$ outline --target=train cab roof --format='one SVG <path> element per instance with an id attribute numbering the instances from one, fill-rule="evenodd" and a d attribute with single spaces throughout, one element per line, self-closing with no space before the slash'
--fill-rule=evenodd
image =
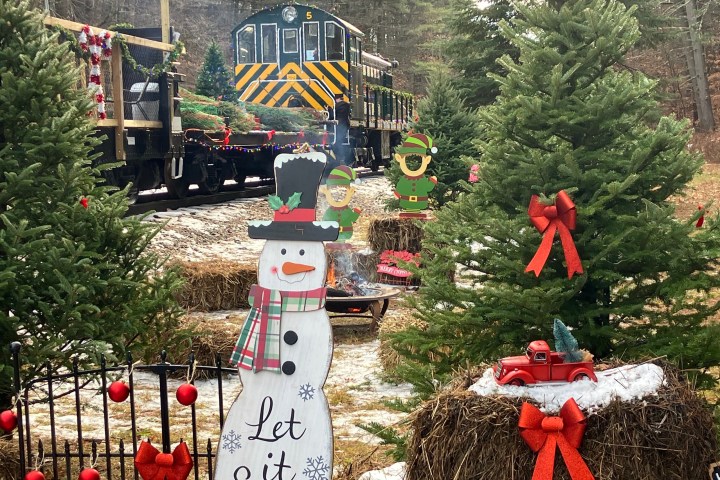
<path id="1" fill-rule="evenodd" d="M 364 38 L 364 33 L 352 24 L 322 9 L 308 5 L 298 4 L 285 4 L 264 9 L 257 12 L 246 18 L 233 32 L 248 24 L 257 23 L 264 23 L 281 19 L 287 24 L 301 23 L 305 21 L 312 21 L 317 19 L 324 20 L 333 20 L 346 28 L 351 35 L 361 38 Z"/>

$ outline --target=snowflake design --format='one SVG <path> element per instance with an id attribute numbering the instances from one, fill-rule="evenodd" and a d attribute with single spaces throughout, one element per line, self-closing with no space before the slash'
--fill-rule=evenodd
<path id="1" fill-rule="evenodd" d="M 221 446 L 225 449 L 229 450 L 231 454 L 236 450 L 241 448 L 240 440 L 241 436 L 235 433 L 232 429 L 228 434 L 222 435 L 223 445 Z"/>
<path id="2" fill-rule="evenodd" d="M 303 471 L 303 475 L 305 475 L 308 479 L 313 480 L 328 480 L 328 478 L 324 475 L 329 472 L 329 466 L 326 462 L 325 464 L 322 455 L 315 458 L 310 457 L 306 460 L 307 466 Z"/>
<path id="3" fill-rule="evenodd" d="M 299 391 L 298 395 L 305 401 L 309 400 L 314 398 L 315 389 L 309 384 L 304 384 L 306 385 L 301 385 Z"/>

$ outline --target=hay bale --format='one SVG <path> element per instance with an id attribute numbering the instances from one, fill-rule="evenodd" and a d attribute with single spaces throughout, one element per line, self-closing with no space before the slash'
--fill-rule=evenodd
<path id="1" fill-rule="evenodd" d="M 412 326 L 424 330 L 427 328 L 427 323 L 413 316 L 409 309 L 405 308 L 388 312 L 380 323 L 378 331 L 379 343 L 378 354 L 380 363 L 385 373 L 392 374 L 401 362 L 401 356 L 391 346 L 389 336 L 407 329 Z"/>
<path id="2" fill-rule="evenodd" d="M 211 318 L 201 316 L 197 314 L 184 318 L 182 327 L 192 332 L 187 341 L 177 343 L 167 351 L 170 362 L 182 364 L 187 362 L 190 354 L 194 354 L 197 364 L 204 366 L 216 366 L 216 355 L 220 355 L 221 367 L 226 367 L 246 316 L 246 312 L 224 315 L 220 317 L 216 314 Z M 215 377 L 215 371 L 198 370 L 195 375 L 195 379 L 211 378 Z M 185 378 L 187 372 L 178 372 L 175 378 Z"/>
<path id="3" fill-rule="evenodd" d="M 421 251 L 421 245 L 424 233 L 420 222 L 409 218 L 388 218 L 384 219 L 376 219 L 371 222 L 368 231 L 368 242 L 373 250 L 377 252 L 382 252 L 386 250 L 405 251 L 416 253 Z"/>
<path id="4" fill-rule="evenodd" d="M 699 398 L 676 368 L 666 364 L 661 364 L 665 371 L 665 383 L 655 395 L 631 402 L 614 401 L 594 414 L 587 415 L 587 426 L 580 452 L 595 478 L 604 480 L 699 479 L 707 478 L 708 467 L 713 460 L 717 445 L 713 418 L 706 402 Z M 481 480 L 511 479 L 528 480 L 532 477 L 536 456 L 520 437 L 518 429 L 519 414 L 523 399 L 479 396 L 466 390 L 471 382 L 466 381 L 453 390 L 442 394 L 422 406 L 413 418 L 413 434 L 408 447 L 408 463 L 407 480 L 431 480 L 455 478 Z M 569 475 L 563 461 L 557 459 L 554 480 L 569 480 Z"/>
<path id="5" fill-rule="evenodd" d="M 0 479 L 11 480 L 18 478 L 19 466 L 19 452 L 16 437 L 8 436 L 7 437 L 0 439 Z"/>
<path id="6" fill-rule="evenodd" d="M 178 265 L 185 282 L 178 295 L 178 301 L 182 306 L 193 310 L 203 311 L 226 310 L 250 307 L 247 302 L 250 287 L 257 282 L 256 266 L 226 261 L 209 261 L 205 262 L 179 262 Z"/>

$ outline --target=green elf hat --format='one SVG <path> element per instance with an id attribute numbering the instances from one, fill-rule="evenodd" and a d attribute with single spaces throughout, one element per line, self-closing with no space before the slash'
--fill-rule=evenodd
<path id="1" fill-rule="evenodd" d="M 331 171 L 327 179 L 326 185 L 331 186 L 348 186 L 354 183 L 358 183 L 357 173 L 349 166 L 343 165 L 335 168 Z"/>
<path id="2" fill-rule="evenodd" d="M 424 156 L 437 153 L 437 148 L 433 146 L 432 139 L 426 135 L 415 133 L 410 133 L 401 146 L 396 148 L 396 153 L 400 154 Z"/>

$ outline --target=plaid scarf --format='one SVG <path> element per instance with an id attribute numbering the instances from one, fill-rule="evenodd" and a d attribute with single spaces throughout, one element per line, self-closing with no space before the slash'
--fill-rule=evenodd
<path id="1" fill-rule="evenodd" d="M 249 293 L 250 312 L 242 327 L 241 332 L 230 359 L 230 364 L 248 370 L 258 371 L 265 370 L 280 372 L 280 322 L 282 312 L 304 312 L 318 310 L 324 308 L 327 288 L 322 287 L 314 290 L 294 292 L 268 289 L 254 284 Z"/>

